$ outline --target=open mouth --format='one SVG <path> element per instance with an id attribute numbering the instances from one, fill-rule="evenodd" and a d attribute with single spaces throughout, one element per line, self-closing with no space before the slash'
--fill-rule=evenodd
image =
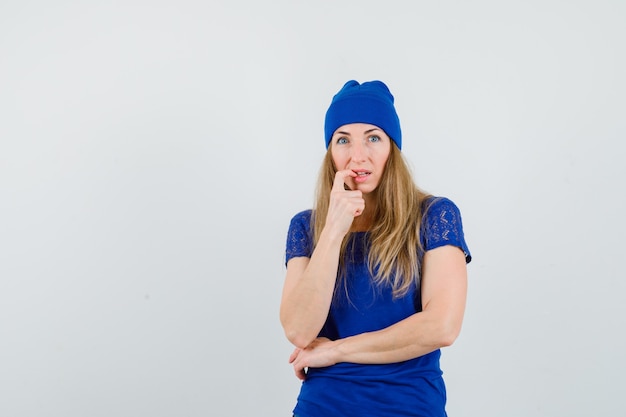
<path id="1" fill-rule="evenodd" d="M 356 175 L 356 177 L 354 177 L 354 181 L 358 183 L 365 182 L 372 173 L 371 171 L 361 170 L 357 171 L 353 171 Z"/>

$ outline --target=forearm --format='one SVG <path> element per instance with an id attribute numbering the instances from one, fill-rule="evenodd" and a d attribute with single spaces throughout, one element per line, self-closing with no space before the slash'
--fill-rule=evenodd
<path id="1" fill-rule="evenodd" d="M 422 356 L 442 347 L 451 345 L 459 334 L 461 325 L 459 318 L 443 317 L 439 314 L 425 311 L 413 315 L 387 328 L 378 331 L 365 333 L 334 341 L 335 347 L 336 362 L 346 362 L 366 364 L 380 364 L 400 362 L 416 358 Z"/>
<path id="2" fill-rule="evenodd" d="M 313 341 L 317 337 L 327 318 L 335 287 L 341 243 L 343 237 L 325 230 L 320 237 L 319 241 L 311 257 L 303 271 L 288 271 L 286 282 L 281 302 L 280 317 L 286 336 L 295 346 L 303 348 Z"/>
<path id="3" fill-rule="evenodd" d="M 460 333 L 464 314 L 467 290 L 467 274 L 464 254 L 455 247 L 445 246 L 427 252 L 424 257 L 421 285 L 421 294 L 423 310 L 408 317 L 387 328 L 375 332 L 365 333 L 339 340 L 335 343 L 337 362 L 348 362 L 368 364 L 392 363 L 412 359 L 429 353 L 439 348 L 451 345 Z"/>

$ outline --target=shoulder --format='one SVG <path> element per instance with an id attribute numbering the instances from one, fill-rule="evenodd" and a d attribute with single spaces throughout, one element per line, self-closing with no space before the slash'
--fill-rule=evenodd
<path id="1" fill-rule="evenodd" d="M 311 221 L 313 210 L 309 209 L 305 210 L 304 210 L 297 213 L 292 217 L 290 222 L 292 227 L 293 226 L 301 226 L 299 227 L 306 226 L 307 229 L 308 228 L 311 222 Z"/>
<path id="2" fill-rule="evenodd" d="M 458 207 L 453 201 L 448 198 L 439 196 L 432 196 L 425 200 L 423 206 L 424 213 L 421 225 L 423 244 L 425 250 L 433 249 L 440 246 L 451 245 L 461 248 L 465 254 L 468 264 L 471 260 L 471 255 L 465 239 L 462 222 L 461 213 Z"/>
<path id="3" fill-rule="evenodd" d="M 288 233 L 291 238 L 301 239 L 305 239 L 310 240 L 312 237 L 312 224 L 313 210 L 309 209 L 308 210 L 304 210 L 297 213 L 292 217 L 289 225 L 289 229 Z"/>
<path id="4" fill-rule="evenodd" d="M 424 214 L 424 218 L 443 218 L 441 219 L 452 218 L 456 216 L 460 217 L 460 211 L 457 205 L 449 198 L 441 196 L 430 196 L 424 200 L 423 206 Z"/>

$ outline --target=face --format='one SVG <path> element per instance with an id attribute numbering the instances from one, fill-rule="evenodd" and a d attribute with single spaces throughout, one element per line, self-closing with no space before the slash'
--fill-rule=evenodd
<path id="1" fill-rule="evenodd" d="M 391 150 L 391 140 L 383 130 L 374 125 L 361 123 L 342 125 L 336 130 L 331 139 L 331 155 L 337 170 L 349 169 L 356 173 L 356 177 L 350 177 L 345 181 L 352 190 L 359 190 L 366 194 L 373 192 L 380 183 L 387 160 Z"/>

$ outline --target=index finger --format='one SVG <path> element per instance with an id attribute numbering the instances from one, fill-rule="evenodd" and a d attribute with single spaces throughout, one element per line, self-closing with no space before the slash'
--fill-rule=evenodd
<path id="1" fill-rule="evenodd" d="M 356 173 L 355 173 L 351 170 L 342 170 L 336 172 L 334 181 L 333 186 L 333 190 L 345 190 L 344 186 L 346 185 L 346 181 L 345 181 L 347 177 L 356 177 Z"/>

